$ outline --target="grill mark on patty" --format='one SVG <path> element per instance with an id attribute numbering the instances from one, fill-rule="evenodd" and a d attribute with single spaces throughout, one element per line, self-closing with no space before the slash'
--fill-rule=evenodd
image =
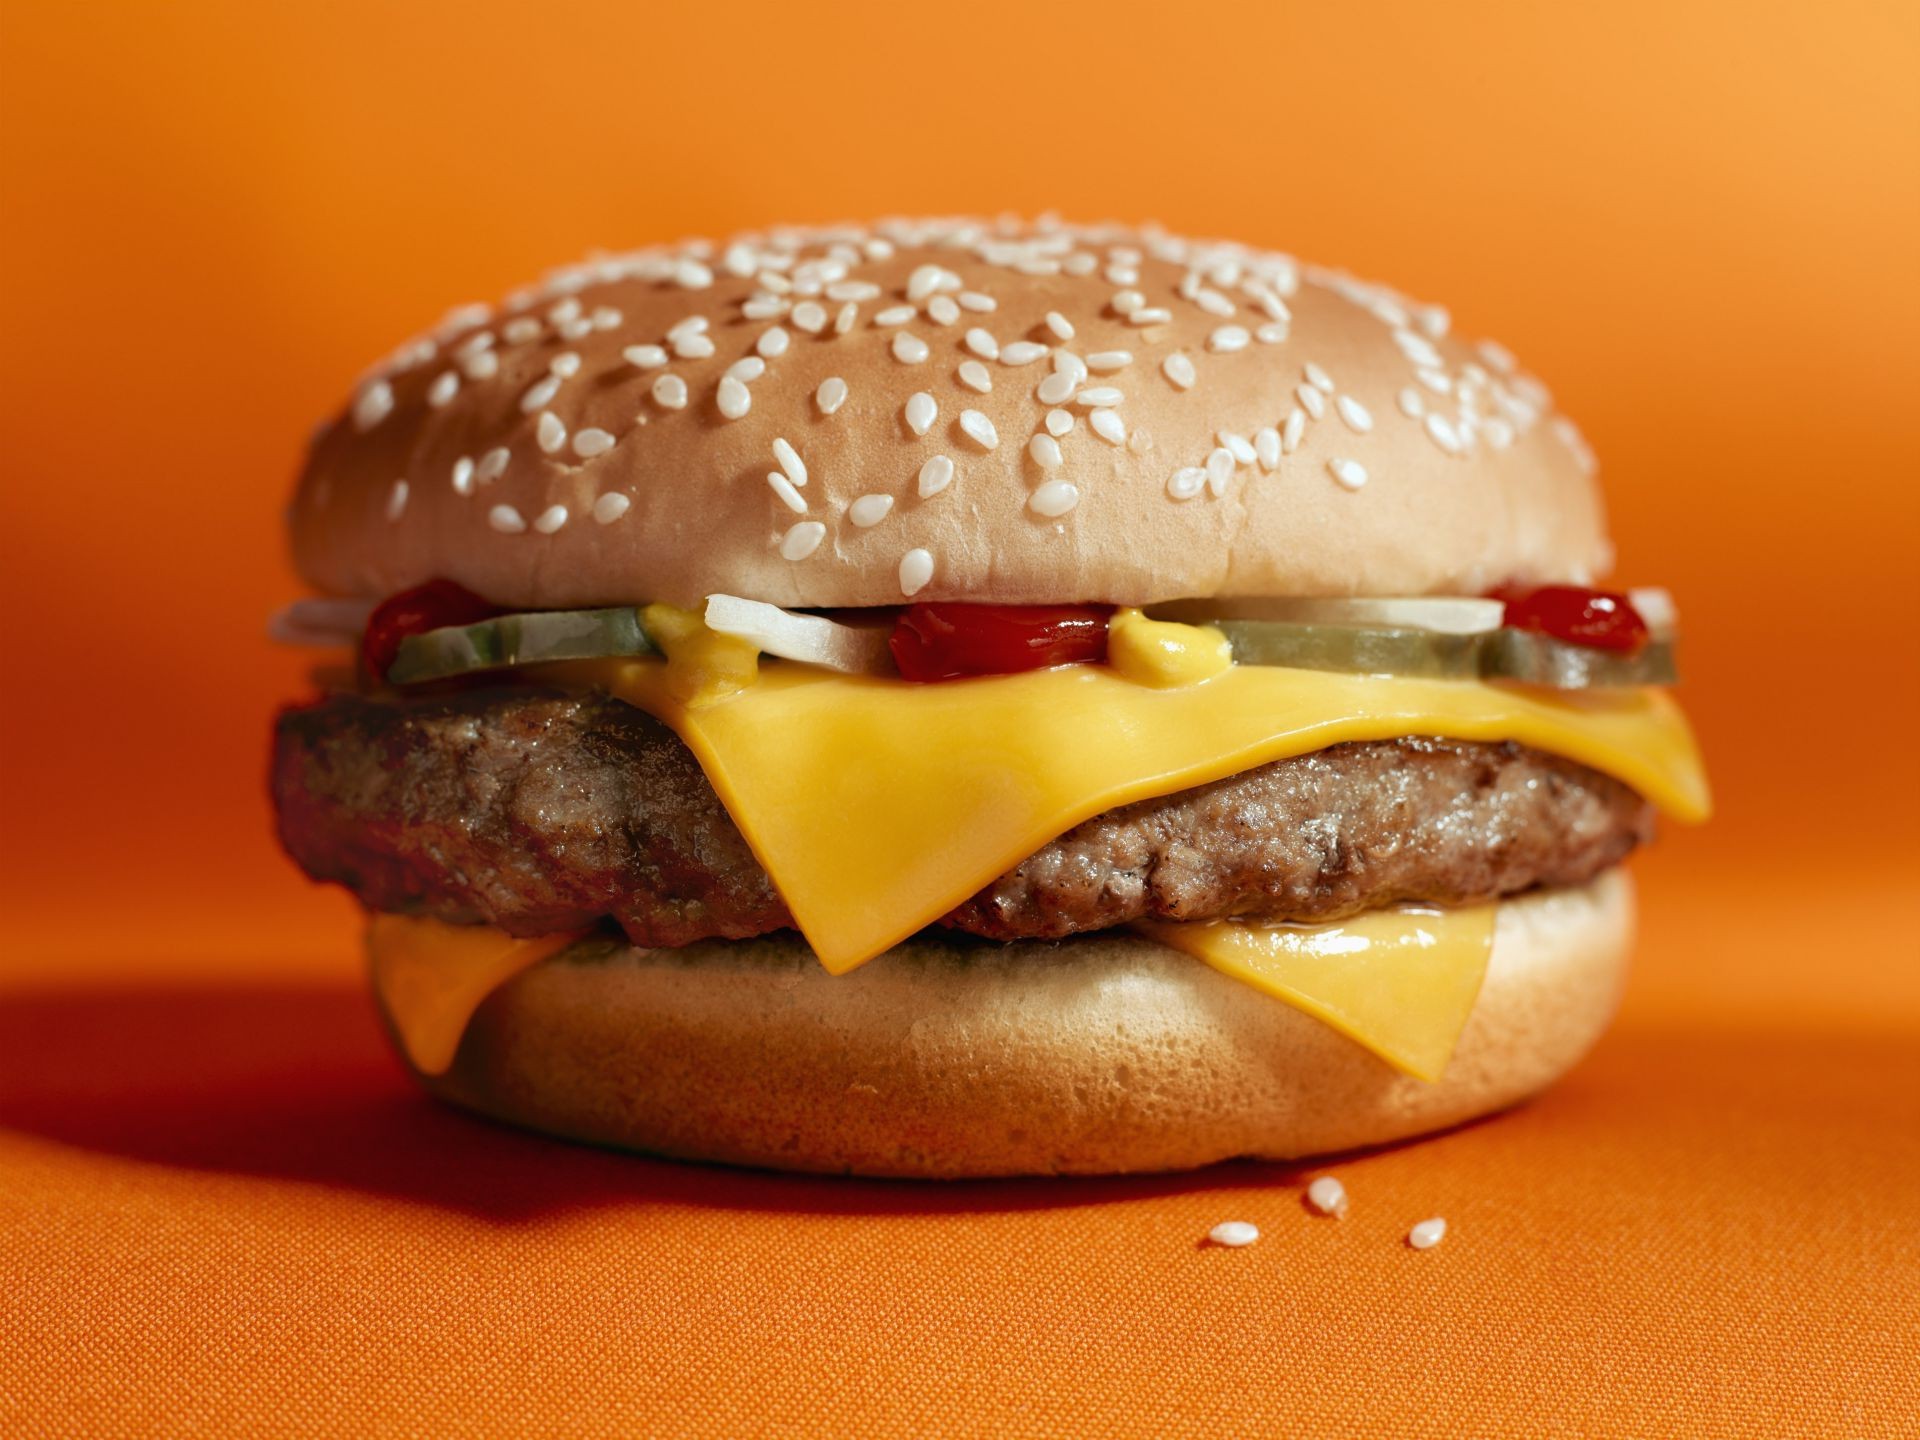
<path id="1" fill-rule="evenodd" d="M 272 786 L 283 845 L 313 879 L 345 884 L 369 907 L 538 934 L 614 919 L 638 945 L 679 946 L 704 938 L 744 938 L 788 927 L 792 918 L 684 744 L 661 722 L 615 699 L 514 688 L 390 702 L 343 695 L 281 712 L 276 725 Z M 1054 938 L 1141 920 L 1330 919 L 1406 899 L 1458 904 L 1589 880 L 1651 836 L 1652 808 L 1629 787 L 1584 765 L 1512 743 L 1413 738 L 1344 744 L 1110 811 L 1076 826 L 986 886 L 938 923 L 991 939 Z"/>

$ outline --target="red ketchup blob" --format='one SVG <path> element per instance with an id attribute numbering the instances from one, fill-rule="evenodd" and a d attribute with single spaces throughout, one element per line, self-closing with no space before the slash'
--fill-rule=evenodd
<path id="1" fill-rule="evenodd" d="M 953 603 L 927 603 L 908 606 L 890 635 L 889 646 L 901 675 L 909 681 L 928 682 L 974 675 L 1005 674 L 1069 663 L 1096 663 L 1106 660 L 1109 608 L 1098 606 L 1011 606 Z"/>
<path id="2" fill-rule="evenodd" d="M 1638 651 L 1649 641 L 1649 628 L 1625 593 L 1556 585 L 1501 593 L 1505 605 L 1503 622 L 1507 627 L 1537 632 L 1571 644 L 1631 654 Z"/>
<path id="3" fill-rule="evenodd" d="M 452 581 L 437 579 L 389 597 L 371 612 L 362 638 L 361 660 L 367 674 L 377 682 L 383 681 L 405 638 L 443 627 L 473 624 L 504 612 Z"/>

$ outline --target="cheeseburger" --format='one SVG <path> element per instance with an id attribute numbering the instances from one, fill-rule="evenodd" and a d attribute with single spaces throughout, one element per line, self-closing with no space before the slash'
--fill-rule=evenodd
<path id="1" fill-rule="evenodd" d="M 1286 255 L 1148 230 L 949 220 L 772 233 L 589 258 L 494 306 L 463 307 L 370 372 L 314 443 L 289 514 L 297 569 L 317 593 L 282 612 L 281 637 L 343 649 L 315 672 L 320 694 L 278 717 L 271 777 L 283 845 L 310 877 L 346 886 L 365 909 L 372 984 L 400 1057 L 432 1094 L 517 1125 L 656 1154 L 801 1170 L 926 1177 L 1172 1170 L 1237 1156 L 1293 1157 L 1408 1137 L 1515 1103 L 1556 1079 L 1590 1047 L 1614 1009 L 1634 929 L 1625 859 L 1666 817 L 1703 820 L 1707 785 L 1671 683 L 1675 616 L 1663 591 L 1595 589 L 1612 561 L 1589 451 L 1542 385 L 1498 345 L 1459 338 L 1444 310 Z"/>

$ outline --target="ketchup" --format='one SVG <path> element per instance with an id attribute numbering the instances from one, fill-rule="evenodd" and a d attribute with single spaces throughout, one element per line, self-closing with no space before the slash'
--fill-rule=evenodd
<path id="1" fill-rule="evenodd" d="M 435 629 L 476 623 L 502 613 L 499 609 L 452 581 L 437 579 L 389 597 L 370 613 L 362 640 L 361 661 L 368 675 L 377 682 L 383 681 L 405 638 Z"/>
<path id="2" fill-rule="evenodd" d="M 1504 626 L 1541 633 L 1570 644 L 1630 654 L 1641 650 L 1649 639 L 1649 628 L 1626 594 L 1556 584 L 1527 591 L 1503 591 L 1499 597 L 1504 601 Z"/>
<path id="3" fill-rule="evenodd" d="M 977 675 L 1013 673 L 1068 663 L 1099 663 L 1107 657 L 1108 606 L 1011 606 L 956 603 L 927 603 L 908 606 L 890 636 L 889 647 L 901 675 L 909 681 L 927 682 Z"/>

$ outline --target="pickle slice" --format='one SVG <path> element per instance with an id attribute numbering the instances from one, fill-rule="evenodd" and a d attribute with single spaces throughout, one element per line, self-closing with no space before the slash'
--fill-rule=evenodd
<path id="1" fill-rule="evenodd" d="M 1570 644 L 1534 632 L 1506 629 L 1476 634 L 1447 634 L 1428 630 L 1299 624 L 1252 620 L 1218 620 L 1210 622 L 1227 636 L 1237 663 L 1420 678 L 1503 680 L 1563 689 L 1673 684 L 1676 678 L 1672 641 L 1659 640 L 1630 655 Z"/>
<path id="2" fill-rule="evenodd" d="M 1408 677 L 1470 679 L 1481 675 L 1481 635 L 1442 634 L 1426 630 L 1289 623 L 1253 620 L 1223 620 L 1210 622 L 1227 637 L 1237 663 Z"/>
<path id="3" fill-rule="evenodd" d="M 1572 644 L 1538 633 L 1514 629 L 1505 629 L 1483 637 L 1482 677 L 1567 689 L 1675 684 L 1677 677 L 1672 640 L 1654 640 L 1631 654 Z"/>
<path id="4" fill-rule="evenodd" d="M 386 677 L 391 684 L 414 684 L 525 664 L 567 660 L 625 657 L 658 653 L 642 626 L 636 608 L 623 606 L 601 609 L 530 612 L 505 615 L 471 625 L 447 627 L 404 638 Z"/>

